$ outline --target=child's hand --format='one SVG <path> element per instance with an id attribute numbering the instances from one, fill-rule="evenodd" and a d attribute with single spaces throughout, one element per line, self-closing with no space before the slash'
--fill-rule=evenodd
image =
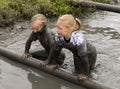
<path id="1" fill-rule="evenodd" d="M 53 64 L 49 66 L 50 71 L 54 71 L 55 69 L 59 68 L 59 65 L 55 64 L 53 66 Z"/>
<path id="2" fill-rule="evenodd" d="M 49 60 L 47 59 L 43 61 L 40 61 L 40 65 L 42 69 L 43 68 L 49 63 Z"/>
<path id="3" fill-rule="evenodd" d="M 78 76 L 78 80 L 81 81 L 85 81 L 88 77 L 88 76 L 81 74 Z"/>
<path id="4" fill-rule="evenodd" d="M 46 61 L 40 61 L 40 65 L 38 65 L 42 68 L 43 68 L 47 65 Z"/>
<path id="5" fill-rule="evenodd" d="M 20 57 L 23 59 L 25 59 L 29 57 L 32 57 L 32 55 L 27 53 L 25 53 Z"/>

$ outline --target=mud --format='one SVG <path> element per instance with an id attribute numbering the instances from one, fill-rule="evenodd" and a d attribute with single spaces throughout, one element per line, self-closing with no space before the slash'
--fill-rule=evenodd
<path id="1" fill-rule="evenodd" d="M 109 12 L 102 11 L 98 11 L 87 16 L 83 19 L 81 19 L 83 24 L 82 31 L 90 42 L 92 42 L 96 47 L 98 53 L 97 62 L 95 66 L 95 70 L 92 73 L 93 79 L 94 79 L 107 85 L 110 86 L 118 88 L 120 87 L 120 37 L 120 22 L 119 17 L 120 19 L 120 14 Z M 33 68 L 14 62 L 6 59 L 7 58 L 0 57 L 0 88 L 3 89 L 30 89 L 41 89 L 39 88 L 46 89 L 80 89 L 79 86 L 72 84 L 60 79 L 39 71 Z M 24 50 L 25 43 L 27 39 L 31 32 L 31 29 L 27 20 L 26 22 L 18 23 L 15 24 L 14 27 L 9 27 L 5 29 L 1 28 L 0 29 L 0 46 L 3 46 L 22 54 Z M 66 53 L 66 59 L 64 64 L 62 67 L 66 68 L 69 71 L 74 71 L 74 67 L 73 63 L 72 54 L 71 52 L 65 49 L 64 49 Z M 31 51 L 39 49 L 43 49 L 40 45 L 38 41 L 32 43 Z M 52 29 L 55 25 L 55 21 L 57 20 L 49 20 L 48 26 Z"/>

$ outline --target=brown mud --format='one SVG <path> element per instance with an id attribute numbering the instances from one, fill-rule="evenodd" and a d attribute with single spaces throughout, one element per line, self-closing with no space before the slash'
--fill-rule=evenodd
<path id="1" fill-rule="evenodd" d="M 92 74 L 93 78 L 94 79 L 105 84 L 110 86 L 119 88 L 120 86 L 120 37 L 120 22 L 119 17 L 120 19 L 120 14 L 109 12 L 101 11 L 99 11 L 87 16 L 83 19 L 81 19 L 83 23 L 83 26 L 82 31 L 90 42 L 91 42 L 95 45 L 98 52 L 98 56 L 97 61 L 95 68 L 95 69 Z M 0 88 L 3 89 L 40 89 L 38 88 L 45 89 L 79 89 L 79 86 L 69 83 L 60 79 L 47 74 L 41 72 L 33 68 L 14 62 L 6 59 L 7 58 L 0 57 Z M 31 32 L 30 28 L 29 23 L 28 21 L 25 22 L 17 23 L 12 27 L 8 27 L 4 29 L 0 27 L 0 46 L 3 46 L 22 54 L 24 50 L 25 43 L 27 39 Z M 69 71 L 74 71 L 74 67 L 73 63 L 72 54 L 71 52 L 65 49 L 64 49 L 67 57 L 63 66 L 65 68 Z M 32 45 L 31 50 L 43 49 L 40 45 L 38 41 L 37 42 L 33 42 Z M 50 20 L 48 24 L 49 27 L 52 28 L 55 26 L 55 21 L 57 20 Z"/>

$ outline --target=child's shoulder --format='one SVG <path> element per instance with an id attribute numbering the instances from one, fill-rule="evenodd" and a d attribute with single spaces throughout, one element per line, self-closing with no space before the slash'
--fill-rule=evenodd
<path id="1" fill-rule="evenodd" d="M 84 35 L 84 34 L 79 31 L 74 31 L 72 34 L 73 37 L 77 38 L 81 38 L 82 37 L 83 39 Z"/>
<path id="2" fill-rule="evenodd" d="M 72 38 L 71 38 L 73 42 L 75 42 L 76 45 L 79 45 L 83 43 L 85 39 L 84 36 L 84 34 L 80 32 L 76 31 L 72 33 Z"/>

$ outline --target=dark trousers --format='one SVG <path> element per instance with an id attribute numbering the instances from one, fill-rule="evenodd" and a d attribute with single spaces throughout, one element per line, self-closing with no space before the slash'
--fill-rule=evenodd
<path id="1" fill-rule="evenodd" d="M 87 49 L 90 53 L 88 55 L 89 62 L 90 66 L 90 70 L 94 69 L 95 64 L 96 62 L 97 56 L 97 52 L 95 46 L 91 44 L 88 42 L 87 43 Z"/>
<path id="2" fill-rule="evenodd" d="M 74 64 L 76 72 L 87 74 L 90 74 L 91 70 L 93 70 L 96 62 L 97 57 L 97 53 L 96 49 L 93 45 L 88 42 L 87 43 L 87 52 L 83 54 L 85 55 L 80 56 L 76 55 L 77 54 L 73 55 L 74 59 Z"/>

